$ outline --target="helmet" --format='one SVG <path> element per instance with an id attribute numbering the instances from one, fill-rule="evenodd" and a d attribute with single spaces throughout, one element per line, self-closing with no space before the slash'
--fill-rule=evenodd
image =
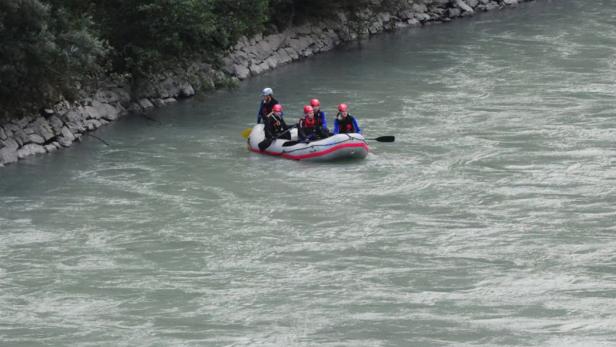
<path id="1" fill-rule="evenodd" d="M 305 106 L 304 107 L 304 113 L 306 114 L 310 112 L 313 112 L 314 111 L 312 106 L 307 105 Z"/>
<path id="2" fill-rule="evenodd" d="M 273 94 L 273 90 L 271 88 L 267 87 L 262 90 L 262 96 L 274 95 Z"/>
<path id="3" fill-rule="evenodd" d="M 338 105 L 338 110 L 341 112 L 346 112 L 348 108 L 347 104 L 342 103 Z"/>
<path id="4" fill-rule="evenodd" d="M 319 107 L 320 105 L 320 103 L 318 99 L 311 99 L 310 101 L 310 105 L 313 107 Z"/>
<path id="5" fill-rule="evenodd" d="M 279 104 L 275 104 L 272 109 L 273 112 L 282 112 L 283 109 L 281 105 Z"/>

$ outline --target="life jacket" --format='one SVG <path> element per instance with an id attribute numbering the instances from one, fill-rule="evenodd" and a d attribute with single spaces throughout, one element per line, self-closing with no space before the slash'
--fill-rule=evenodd
<path id="1" fill-rule="evenodd" d="M 305 117 L 301 119 L 301 127 L 304 128 L 314 128 L 322 125 L 320 119 L 316 117 L 316 114 L 312 119 L 308 117 Z"/>
<path id="2" fill-rule="evenodd" d="M 352 133 L 356 132 L 356 129 L 354 128 L 353 119 L 351 115 L 347 115 L 347 117 L 345 118 L 340 117 L 338 121 L 339 128 L 339 132 L 342 133 Z"/>

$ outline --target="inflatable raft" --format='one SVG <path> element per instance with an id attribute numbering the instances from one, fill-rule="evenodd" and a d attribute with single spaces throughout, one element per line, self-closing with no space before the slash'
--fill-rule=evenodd
<path id="1" fill-rule="evenodd" d="M 361 134 L 354 133 L 350 134 L 337 134 L 322 140 L 314 141 L 307 143 L 297 143 L 290 146 L 282 146 L 290 140 L 282 139 L 274 140 L 270 146 L 261 151 L 258 144 L 265 140 L 264 124 L 257 124 L 253 128 L 248 139 L 248 149 L 256 153 L 265 154 L 275 156 L 280 156 L 287 159 L 299 160 L 327 161 L 349 159 L 364 159 L 370 150 L 364 138 Z M 297 128 L 290 129 L 291 137 L 291 141 L 297 141 Z"/>

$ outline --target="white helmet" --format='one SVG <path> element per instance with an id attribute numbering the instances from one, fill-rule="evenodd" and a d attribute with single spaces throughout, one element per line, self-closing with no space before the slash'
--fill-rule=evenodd
<path id="1" fill-rule="evenodd" d="M 264 88 L 262 91 L 262 96 L 274 95 L 273 94 L 273 90 L 272 89 L 268 87 L 269 88 Z"/>

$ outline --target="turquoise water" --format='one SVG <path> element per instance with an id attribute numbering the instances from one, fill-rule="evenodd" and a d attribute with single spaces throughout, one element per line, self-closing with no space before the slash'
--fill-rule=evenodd
<path id="1" fill-rule="evenodd" d="M 31 158 L 0 170 L 0 341 L 2 345 L 319 346 L 591 346 L 616 344 L 616 162 L 615 151 L 616 8 L 608 1 L 536 1 L 511 10 L 489 13 L 449 23 L 385 35 L 287 66 L 242 83 L 238 89 L 205 95 L 153 113 L 160 124 L 133 115 L 95 133 L 112 146 L 108 147 L 92 138 L 56 154 Z M 337 102 L 347 102 L 368 136 L 396 135 L 395 144 L 371 143 L 372 152 L 365 161 L 332 164 L 298 163 L 249 153 L 239 132 L 253 125 L 260 89 L 270 85 L 287 110 L 286 120 L 295 119 L 309 98 L 317 97 L 331 116 Z"/>

